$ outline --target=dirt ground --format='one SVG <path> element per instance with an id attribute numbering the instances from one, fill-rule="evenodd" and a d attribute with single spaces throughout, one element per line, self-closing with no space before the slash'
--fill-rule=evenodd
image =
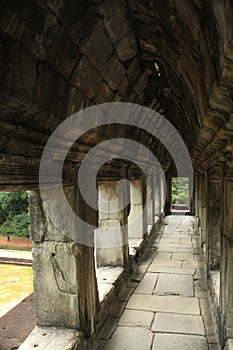
<path id="1" fill-rule="evenodd" d="M 19 237 L 13 237 L 15 236 L 10 237 L 10 241 L 7 241 L 7 240 L 6 236 L 0 236 L 0 250 L 1 248 L 6 249 L 12 249 L 27 250 L 31 250 L 32 246 L 32 242 L 30 239 Z"/>

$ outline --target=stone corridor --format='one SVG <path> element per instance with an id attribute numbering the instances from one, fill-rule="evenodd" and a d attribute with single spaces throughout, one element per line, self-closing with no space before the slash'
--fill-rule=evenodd
<path id="1" fill-rule="evenodd" d="M 209 297 L 205 275 L 205 270 L 203 253 L 200 247 L 199 236 L 195 223 L 195 217 L 175 215 L 166 217 L 167 224 L 163 226 L 160 233 L 150 243 L 144 258 L 139 263 L 137 272 L 132 275 L 128 287 L 134 288 L 130 297 L 129 293 L 124 298 L 120 295 L 119 299 L 111 308 L 112 319 L 108 320 L 99 337 L 100 347 L 105 350 L 116 350 L 120 349 L 129 350 L 187 350 L 191 349 L 206 350 L 215 350 L 220 349 L 215 331 L 215 328 L 209 304 Z"/>

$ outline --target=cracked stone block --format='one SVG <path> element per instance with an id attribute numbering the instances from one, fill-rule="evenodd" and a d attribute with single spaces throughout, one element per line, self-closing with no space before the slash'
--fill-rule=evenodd
<path id="1" fill-rule="evenodd" d="M 170 295 L 179 295 L 184 296 L 191 297 L 194 295 L 193 286 L 193 277 L 189 275 L 167 274 L 160 273 L 157 284 L 155 290 L 155 294 Z"/>
<path id="2" fill-rule="evenodd" d="M 158 274 L 156 273 L 146 273 L 143 278 L 140 282 L 134 293 L 145 294 L 152 294 L 156 283 L 157 282 Z"/>
<path id="3" fill-rule="evenodd" d="M 191 315 L 184 315 L 168 313 L 156 313 L 155 320 L 152 326 L 152 331 L 156 332 L 156 333 L 160 332 L 167 333 L 179 333 L 184 334 L 201 335 L 205 335 L 205 331 L 202 318 L 201 316 Z"/>
<path id="4" fill-rule="evenodd" d="M 174 334 L 156 334 L 154 340 L 152 350 L 191 350 L 195 349 L 202 350 L 208 350 L 208 347 L 207 342 L 205 337 L 201 336 Z"/>
<path id="5" fill-rule="evenodd" d="M 126 309 L 123 313 L 118 323 L 118 325 L 123 326 L 138 326 L 148 328 L 151 326 L 154 317 L 154 313 L 153 312 L 134 310 L 128 310 Z"/>
<path id="6" fill-rule="evenodd" d="M 190 314 L 199 315 L 200 311 L 198 301 L 198 299 L 196 298 L 173 296 L 161 296 L 151 295 L 133 294 L 125 307 L 128 309 L 143 310 L 147 311 L 160 312 L 168 312 L 182 314 Z"/>
<path id="7" fill-rule="evenodd" d="M 118 349 L 130 350 L 134 349 L 135 350 L 146 350 L 150 349 L 152 341 L 152 333 L 148 330 L 144 328 L 136 327 L 125 327 L 119 326 L 114 333 L 112 337 L 105 347 L 104 350 L 120 350 Z"/>
<path id="8" fill-rule="evenodd" d="M 77 270 L 77 260 L 71 252 L 70 243 L 54 242 L 44 242 L 42 243 L 34 243 L 33 259 L 34 273 L 34 294 L 36 318 L 37 325 L 44 326 L 55 326 L 60 327 L 75 328 L 79 327 L 79 310 Z"/>

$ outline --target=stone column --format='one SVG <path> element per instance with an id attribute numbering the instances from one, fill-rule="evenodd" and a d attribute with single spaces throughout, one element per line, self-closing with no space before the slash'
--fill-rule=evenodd
<path id="1" fill-rule="evenodd" d="M 155 194 L 155 190 L 153 178 L 152 176 L 147 182 L 147 218 L 148 226 L 151 227 L 154 225 L 155 219 L 155 198 L 154 200 Z"/>
<path id="2" fill-rule="evenodd" d="M 96 276 L 95 271 L 93 242 L 90 242 L 90 247 L 81 245 L 65 235 L 58 227 L 67 227 L 71 236 L 75 236 L 79 229 L 75 223 L 71 221 L 63 204 L 60 200 L 57 190 L 48 188 L 47 197 L 42 204 L 42 202 L 39 192 L 34 191 L 30 193 L 30 202 L 31 232 L 33 243 L 34 296 L 35 304 L 36 324 L 39 326 L 50 326 L 70 328 L 74 328 L 84 332 L 85 337 L 89 337 L 94 333 L 98 307 L 98 296 Z M 93 210 L 87 207 L 79 193 L 76 185 L 64 188 L 66 197 L 74 211 L 82 210 L 82 218 L 86 219 L 92 224 L 97 225 L 97 213 Z M 85 233 L 93 240 L 93 231 Z M 49 212 L 44 211 L 47 204 Z"/>
<path id="3" fill-rule="evenodd" d="M 201 243 L 204 245 L 206 245 L 207 241 L 207 222 L 208 218 L 207 213 L 208 193 L 208 186 L 207 173 L 205 170 L 205 173 L 200 175 L 200 192 L 201 218 Z M 207 256 L 207 260 L 208 262 L 208 258 Z M 208 248 L 207 251 L 205 252 L 208 252 Z"/>
<path id="4" fill-rule="evenodd" d="M 129 204 L 129 196 L 126 183 L 115 181 L 105 181 L 99 183 L 98 187 L 99 193 L 99 229 L 95 230 L 96 259 L 97 267 L 106 266 L 125 266 L 128 260 L 128 242 L 127 221 L 128 211 L 127 200 Z M 114 232 L 110 230 L 114 228 Z"/>
<path id="5" fill-rule="evenodd" d="M 165 210 L 164 208 L 165 212 L 165 215 L 170 215 L 172 210 L 172 189 L 171 178 L 167 173 L 166 176 L 166 193 Z"/>
<path id="6" fill-rule="evenodd" d="M 220 176 L 220 172 L 218 167 L 213 167 L 215 168 L 210 169 L 208 173 L 208 220 L 207 234 L 209 254 L 209 270 L 216 270 L 220 268 L 220 227 L 221 213 L 220 209 L 221 195 Z"/>
<path id="7" fill-rule="evenodd" d="M 130 187 L 130 212 L 128 218 L 128 233 L 129 239 L 139 239 L 144 237 L 147 231 L 147 214 L 144 206 L 146 199 L 146 191 L 145 182 L 143 178 L 135 180 L 131 180 Z"/>
<path id="8" fill-rule="evenodd" d="M 155 194 L 154 199 L 155 215 L 156 217 L 160 217 L 162 209 L 162 200 L 161 196 L 162 196 L 161 190 L 162 190 L 161 186 L 161 182 L 160 175 L 155 175 L 154 178 L 154 188 Z"/>
<path id="9" fill-rule="evenodd" d="M 220 312 L 221 334 L 221 338 L 223 345 L 229 339 L 233 339 L 233 277 L 232 279 L 233 273 L 233 210 L 232 212 L 233 204 L 233 169 L 227 169 L 224 164 L 222 169 L 221 184 L 221 192 L 222 196 L 221 201 L 221 260 L 220 267 L 221 265 L 220 274 Z"/>
<path id="10" fill-rule="evenodd" d="M 161 208 L 161 212 L 164 216 L 165 210 L 166 193 L 165 178 L 163 175 L 162 175 L 160 175 L 160 187 L 161 201 L 161 205 L 160 210 Z"/>

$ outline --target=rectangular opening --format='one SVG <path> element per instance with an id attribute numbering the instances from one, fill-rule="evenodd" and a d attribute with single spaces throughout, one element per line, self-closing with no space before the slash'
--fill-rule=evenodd
<path id="1" fill-rule="evenodd" d="M 187 211 L 189 208 L 189 178 L 183 178 L 175 177 L 177 178 L 172 178 L 172 210 L 179 211 Z"/>

